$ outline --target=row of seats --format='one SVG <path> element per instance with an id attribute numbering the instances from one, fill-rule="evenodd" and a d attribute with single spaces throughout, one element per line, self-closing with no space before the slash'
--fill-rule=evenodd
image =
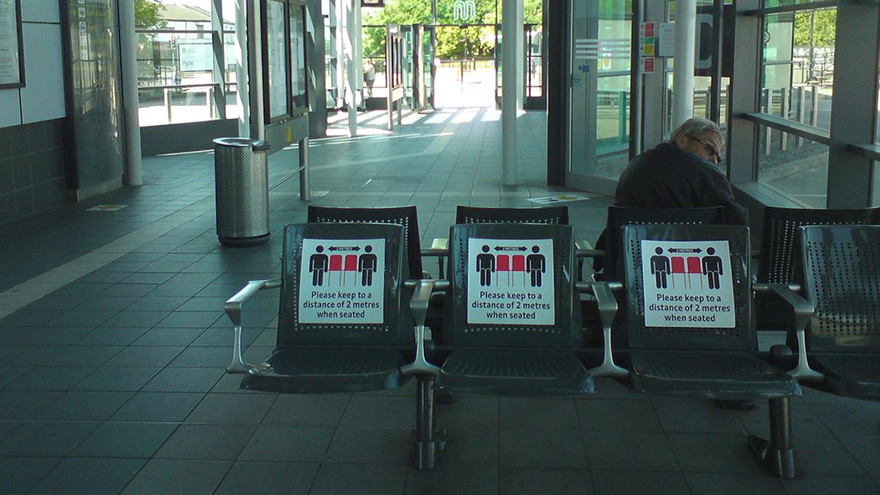
<path id="1" fill-rule="evenodd" d="M 596 376 L 613 376 L 635 391 L 717 399 L 769 399 L 771 439 L 750 438 L 750 444 L 774 475 L 789 478 L 799 475 L 792 442 L 790 397 L 801 394 L 800 383 L 843 394 L 880 400 L 876 303 L 880 272 L 880 227 L 813 227 L 804 229 L 804 290 L 789 283 L 752 284 L 749 229 L 716 225 L 631 225 L 620 229 L 621 280 L 579 281 L 573 229 L 560 220 L 543 224 L 461 223 L 452 226 L 448 245 L 449 279 L 426 279 L 412 258 L 421 258 L 421 251 L 408 248 L 419 229 L 399 217 L 389 223 L 340 223 L 328 212 L 309 219 L 330 222 L 286 226 L 281 279 L 253 281 L 225 304 L 235 330 L 234 357 L 229 372 L 245 373 L 242 388 L 292 393 L 349 392 L 398 387 L 413 376 L 417 381 L 417 418 L 412 456 L 416 468 L 433 468 L 445 440 L 434 422 L 434 390 L 499 395 L 553 395 L 594 393 Z M 276 350 L 266 361 L 252 366 L 241 359 L 241 305 L 259 289 L 281 288 L 281 310 Z M 771 355 L 759 353 L 752 313 L 754 291 L 775 293 L 791 304 L 793 341 L 798 347 L 794 358 L 779 348 Z M 592 294 L 601 316 L 604 340 L 602 349 L 591 348 L 584 342 L 579 300 L 581 292 Z M 433 346 L 425 327 L 431 298 L 442 297 L 444 346 Z M 840 314 L 839 301 L 858 297 L 857 317 Z M 850 266 L 846 271 L 827 258 Z M 703 312 L 684 309 L 690 303 Z"/>

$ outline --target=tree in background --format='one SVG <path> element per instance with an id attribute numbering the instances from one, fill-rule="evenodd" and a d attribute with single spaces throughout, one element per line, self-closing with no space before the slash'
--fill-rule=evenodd
<path id="1" fill-rule="evenodd" d="M 818 47 L 822 55 L 822 61 L 827 62 L 826 57 L 834 46 L 836 33 L 836 9 L 827 9 L 795 13 L 794 32 L 794 47 L 806 47 L 809 68 L 807 79 L 812 81 L 816 80 L 815 67 L 818 57 L 816 53 Z"/>
<path id="2" fill-rule="evenodd" d="M 495 24 L 500 22 L 501 0 L 486 0 L 475 0 L 475 16 L 467 24 L 485 24 L 489 26 L 469 26 L 458 29 L 450 28 L 437 29 L 437 47 L 436 56 L 445 59 L 478 58 L 493 57 L 495 48 Z M 362 25 L 373 25 L 384 26 L 390 24 L 404 25 L 418 23 L 431 24 L 431 0 L 388 0 L 383 8 L 366 10 L 363 17 Z M 385 31 L 381 28 L 366 28 L 364 32 L 364 56 L 384 57 Z M 454 25 L 461 22 L 453 18 L 453 0 L 437 0 L 436 24 Z M 542 17 L 542 0 L 524 0 L 524 23 L 540 24 Z"/>
<path id="3" fill-rule="evenodd" d="M 134 0 L 135 20 L 135 26 L 139 29 L 160 29 L 167 26 L 167 20 L 160 18 L 164 8 L 159 0 Z"/>

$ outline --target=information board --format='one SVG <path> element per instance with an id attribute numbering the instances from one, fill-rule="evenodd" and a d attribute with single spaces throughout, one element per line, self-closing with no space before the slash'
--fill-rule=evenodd
<path id="1" fill-rule="evenodd" d="M 330 240 L 304 239 L 302 247 L 298 314 L 300 323 L 353 324 L 380 324 L 384 322 L 385 239 Z"/>
<path id="2" fill-rule="evenodd" d="M 21 50 L 21 32 L 20 5 L 18 0 L 0 0 L 0 88 L 9 88 L 23 86 L 23 60 Z"/>
<path id="3" fill-rule="evenodd" d="M 728 241 L 656 241 L 642 240 L 641 244 L 642 252 L 642 269 L 644 292 L 645 325 L 649 327 L 676 327 L 731 328 L 735 327 L 733 284 Z"/>
<path id="4" fill-rule="evenodd" d="M 468 298 L 467 323 L 491 324 L 555 325 L 555 287 L 552 239 L 539 239 L 505 240 L 472 238 L 468 240 Z"/>

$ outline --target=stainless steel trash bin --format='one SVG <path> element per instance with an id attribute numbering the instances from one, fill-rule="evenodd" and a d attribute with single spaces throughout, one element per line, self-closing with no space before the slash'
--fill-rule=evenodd
<path id="1" fill-rule="evenodd" d="M 222 244 L 230 246 L 248 246 L 266 242 L 269 238 L 268 159 L 269 144 L 263 141 L 246 138 L 215 138 L 215 192 L 217 235 Z"/>

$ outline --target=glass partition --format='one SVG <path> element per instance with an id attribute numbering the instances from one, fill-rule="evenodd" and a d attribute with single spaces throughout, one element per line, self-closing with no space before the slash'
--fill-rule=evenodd
<path id="1" fill-rule="evenodd" d="M 828 166 L 828 146 L 801 138 L 797 138 L 766 126 L 759 126 L 758 181 L 775 189 L 803 205 L 816 208 L 825 208 L 827 204 Z"/>
<path id="2" fill-rule="evenodd" d="M 632 32 L 632 12 L 625 2 L 575 2 L 572 9 L 569 72 L 570 81 L 569 100 L 568 172 L 566 182 L 575 187 L 596 190 L 591 177 L 616 180 L 628 161 L 630 104 Z"/>
<path id="3" fill-rule="evenodd" d="M 769 15 L 765 17 L 763 61 L 764 74 L 760 98 L 760 112 L 827 130 L 830 129 L 831 101 L 834 70 L 834 35 L 833 30 L 836 26 L 836 8 Z"/>

